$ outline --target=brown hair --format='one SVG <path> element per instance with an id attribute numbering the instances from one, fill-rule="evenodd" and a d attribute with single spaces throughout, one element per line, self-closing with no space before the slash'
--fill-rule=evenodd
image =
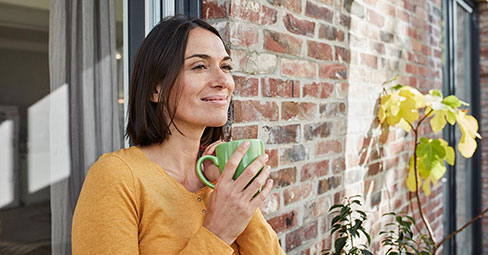
<path id="1" fill-rule="evenodd" d="M 170 108 L 171 93 L 174 88 L 177 77 L 184 64 L 184 56 L 190 30 L 196 27 L 204 28 L 218 36 L 223 41 L 217 30 L 201 19 L 179 15 L 163 20 L 151 30 L 143 42 L 136 56 L 130 83 L 130 89 L 128 111 L 128 122 L 125 136 L 130 138 L 130 144 L 144 146 L 163 142 L 171 136 L 170 126 L 174 125 L 178 132 L 182 133 L 173 122 L 179 98 L 179 92 L 177 88 L 173 104 L 175 109 Z M 223 138 L 223 127 L 206 127 L 202 136 L 200 145 L 204 147 L 215 141 Z M 158 103 L 150 101 L 157 85 L 161 85 Z M 224 42 L 225 50 L 229 52 Z"/>

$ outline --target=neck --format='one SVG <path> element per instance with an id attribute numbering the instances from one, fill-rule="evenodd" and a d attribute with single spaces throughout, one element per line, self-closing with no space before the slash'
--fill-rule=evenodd
<path id="1" fill-rule="evenodd" d="M 182 125 L 178 125 L 179 130 L 184 134 L 181 134 L 173 125 L 171 132 L 171 136 L 161 144 L 157 144 L 142 148 L 148 158 L 161 166 L 166 172 L 189 190 L 194 192 L 202 188 L 204 184 L 199 180 L 195 172 L 195 166 L 200 146 L 200 139 L 204 131 L 204 127 L 197 128 L 193 127 L 186 127 Z"/>

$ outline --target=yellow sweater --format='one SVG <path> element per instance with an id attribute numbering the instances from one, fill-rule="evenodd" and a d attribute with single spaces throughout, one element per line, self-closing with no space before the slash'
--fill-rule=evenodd
<path id="1" fill-rule="evenodd" d="M 170 176 L 159 165 L 149 160 L 137 146 L 102 155 L 90 169 L 85 180 L 73 217 L 72 234 L 72 255 L 85 254 L 146 254 L 150 255 L 163 254 L 243 254 L 269 255 L 284 254 L 279 244 L 276 234 L 258 209 L 247 227 L 232 245 L 228 245 L 203 226 L 207 198 L 212 190 L 206 187 L 193 194 Z"/>

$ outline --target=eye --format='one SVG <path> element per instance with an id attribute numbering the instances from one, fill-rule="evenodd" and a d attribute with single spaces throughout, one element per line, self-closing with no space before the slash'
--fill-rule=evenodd
<path id="1" fill-rule="evenodd" d="M 192 68 L 192 70 L 202 70 L 207 68 L 202 64 L 200 64 Z"/>
<path id="2" fill-rule="evenodd" d="M 226 70 L 231 71 L 233 70 L 233 67 L 230 65 L 223 65 L 222 68 Z"/>

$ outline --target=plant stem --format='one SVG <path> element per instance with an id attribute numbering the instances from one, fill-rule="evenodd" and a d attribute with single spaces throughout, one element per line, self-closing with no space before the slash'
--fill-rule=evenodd
<path id="1" fill-rule="evenodd" d="M 417 163 L 417 157 L 416 152 L 418 144 L 418 129 L 421 123 L 425 118 L 425 115 L 419 122 L 416 129 L 413 129 L 415 136 L 414 157 L 414 161 L 415 179 L 416 187 L 415 194 L 417 199 L 417 203 L 419 211 L 420 216 L 426 227 L 428 231 L 428 233 L 434 245 L 434 255 L 436 250 L 435 248 L 436 244 L 436 243 L 431 226 L 425 217 L 423 213 L 422 206 L 420 200 L 419 189 L 419 185 Z"/>
<path id="2" fill-rule="evenodd" d="M 351 209 L 351 214 L 349 216 L 349 224 L 351 230 L 353 228 L 352 219 L 352 209 L 350 201 L 348 201 L 348 205 Z M 351 248 L 355 247 L 354 246 L 353 241 L 353 237 L 354 237 L 351 232 L 351 240 L 350 238 L 351 242 Z"/>
<path id="3" fill-rule="evenodd" d="M 451 238 L 455 235 L 462 231 L 467 227 L 483 216 L 484 214 L 488 212 L 488 208 L 486 208 L 479 214 L 464 225 L 460 228 L 458 230 L 454 231 L 437 244 L 435 246 L 435 250 L 436 250 L 445 242 Z"/>

